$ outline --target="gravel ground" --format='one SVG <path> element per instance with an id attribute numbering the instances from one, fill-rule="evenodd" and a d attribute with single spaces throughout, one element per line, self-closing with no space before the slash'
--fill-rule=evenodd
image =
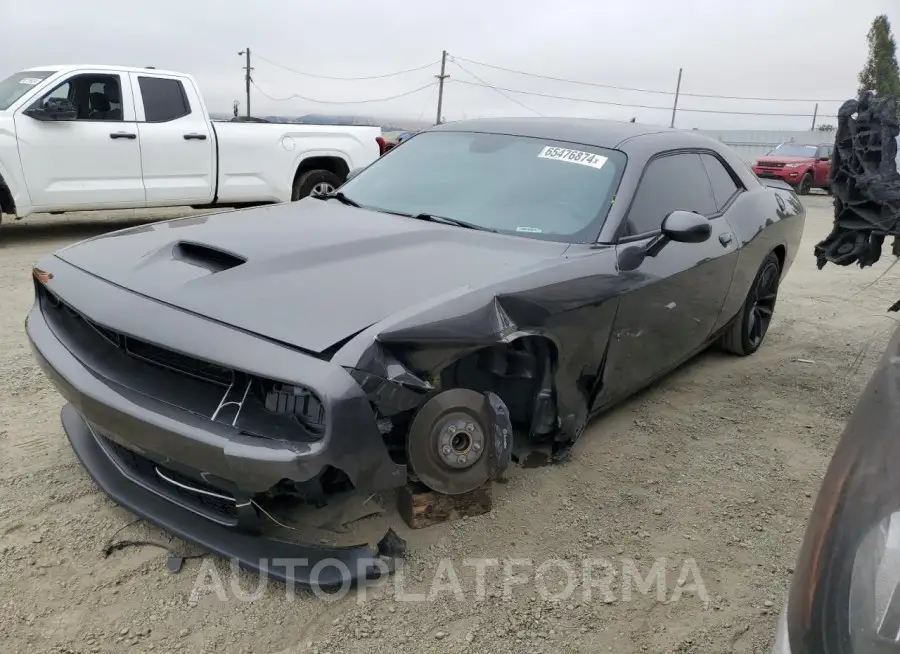
<path id="1" fill-rule="evenodd" d="M 122 212 L 89 215 L 39 216 L 3 226 L 0 255 L 0 632 L 9 652 L 248 652 L 268 654 L 386 652 L 766 652 L 812 502 L 836 439 L 894 325 L 884 310 L 896 299 L 898 273 L 888 272 L 888 257 L 872 269 L 815 268 L 811 248 L 830 228 L 830 204 L 826 196 L 808 197 L 809 216 L 802 251 L 783 287 L 775 320 L 762 351 L 746 360 L 709 352 L 595 423 L 565 465 L 514 471 L 507 485 L 497 485 L 492 514 L 409 534 L 411 553 L 402 573 L 385 585 L 328 602 L 304 590 L 292 595 L 274 581 L 257 590 L 258 578 L 232 574 L 228 562 L 206 558 L 188 560 L 180 574 L 168 574 L 164 549 L 132 546 L 103 557 L 103 546 L 134 518 L 98 492 L 71 452 L 58 421 L 62 401 L 32 361 L 21 322 L 33 299 L 28 267 L 39 257 L 77 239 L 161 217 L 161 213 Z M 118 537 L 169 542 L 165 535 L 142 522 L 128 526 Z M 487 571 L 480 594 L 472 558 L 497 559 Z M 606 591 L 582 580 L 587 568 L 596 584 L 605 575 L 597 560 L 609 563 Z M 505 564 L 525 581 L 509 590 Z M 546 573 L 542 578 L 511 559 L 526 559 Z M 565 595 L 566 568 L 577 576 Z"/>

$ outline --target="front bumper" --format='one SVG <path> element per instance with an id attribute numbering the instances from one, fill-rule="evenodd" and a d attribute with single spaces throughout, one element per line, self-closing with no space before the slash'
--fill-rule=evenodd
<path id="1" fill-rule="evenodd" d="M 345 473 L 358 492 L 373 492 L 401 486 L 406 483 L 406 467 L 393 462 L 381 436 L 368 398 L 349 374 L 339 366 L 139 296 L 91 276 L 57 259 L 41 262 L 42 270 L 53 276 L 45 282 L 48 291 L 77 311 L 61 312 L 47 304 L 47 295 L 41 290 L 26 320 L 26 329 L 36 361 L 68 402 L 62 413 L 63 426 L 79 458 L 98 485 L 118 503 L 164 529 L 217 554 L 238 560 L 242 566 L 288 581 L 326 586 L 372 577 L 390 570 L 383 557 L 403 549 L 391 532 L 377 547 L 321 548 L 262 537 L 252 498 L 286 480 L 300 483 L 313 480 L 330 467 Z M 328 419 L 320 438 L 308 442 L 250 436 L 231 424 L 185 409 L 185 402 L 171 401 L 172 397 L 208 390 L 201 382 L 134 360 L 87 328 L 68 328 L 87 324 L 84 317 L 119 334 L 139 335 L 156 345 L 255 375 L 316 390 Z"/>
<path id="2" fill-rule="evenodd" d="M 99 487 L 121 506 L 172 534 L 217 555 L 239 562 L 242 567 L 288 583 L 320 587 L 343 587 L 350 584 L 379 578 L 394 570 L 397 557 L 402 553 L 402 543 L 391 530 L 376 546 L 331 547 L 327 548 L 272 539 L 228 528 L 213 521 L 197 520 L 195 513 L 130 480 L 107 453 L 73 405 L 67 404 L 60 413 L 63 427 L 77 456 Z"/>
<path id="3" fill-rule="evenodd" d="M 802 169 L 796 168 L 786 168 L 774 169 L 759 167 L 754 167 L 753 170 L 757 177 L 768 179 L 779 179 L 793 186 L 798 185 L 802 177 Z"/>
<path id="4" fill-rule="evenodd" d="M 158 460 L 170 460 L 227 482 L 248 493 L 265 492 L 283 480 L 310 481 L 329 465 L 343 472 L 360 492 L 373 492 L 401 486 L 406 482 L 406 467 L 392 462 L 368 399 L 354 379 L 342 367 L 147 299 L 86 274 L 56 258 L 41 267 L 53 276 L 46 289 L 98 324 L 124 334 L 138 335 L 154 344 L 207 361 L 282 382 L 313 388 L 321 399 L 327 421 L 323 435 L 311 443 L 246 435 L 226 421 L 215 421 L 195 411 L 186 410 L 162 395 L 199 393 L 208 391 L 193 381 L 120 356 L 115 346 L 99 340 L 83 343 L 47 320 L 41 300 L 36 301 L 26 320 L 26 329 L 36 360 L 61 393 L 89 423 L 103 430 L 104 434 L 125 447 Z M 212 396 L 213 409 L 219 396 Z"/>

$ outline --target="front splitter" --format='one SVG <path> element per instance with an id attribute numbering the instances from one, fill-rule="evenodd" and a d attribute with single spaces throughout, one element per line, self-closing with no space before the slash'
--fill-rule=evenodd
<path id="1" fill-rule="evenodd" d="M 390 529 L 376 547 L 367 544 L 347 547 L 328 547 L 278 540 L 229 528 L 205 519 L 134 483 L 123 475 L 101 447 L 85 421 L 70 403 L 61 410 L 62 425 L 77 456 L 97 485 L 119 505 L 169 533 L 214 554 L 237 562 L 241 567 L 289 584 L 327 588 L 339 588 L 379 579 L 392 572 L 405 547 L 405 542 Z"/>

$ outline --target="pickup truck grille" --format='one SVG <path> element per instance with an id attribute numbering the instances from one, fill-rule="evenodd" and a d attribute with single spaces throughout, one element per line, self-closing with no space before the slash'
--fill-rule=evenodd
<path id="1" fill-rule="evenodd" d="M 109 352 L 109 359 L 105 361 L 113 365 L 121 364 L 129 359 L 133 368 L 135 360 L 161 371 L 151 375 L 131 371 L 126 385 L 132 389 L 211 419 L 240 429 L 243 433 L 281 440 L 317 441 L 324 433 L 326 414 L 319 398 L 312 389 L 296 385 L 285 385 L 174 351 L 102 326 L 63 301 L 40 284 L 36 288 L 45 315 L 55 333 L 67 342 L 67 345 L 77 356 L 79 349 L 87 355 Z M 187 378 L 194 382 L 182 382 L 181 392 L 175 378 Z M 228 410 L 220 410 L 220 404 L 230 404 Z M 234 409 L 235 400 L 241 400 L 239 409 Z M 185 392 L 183 384 L 194 384 Z M 109 347 L 114 346 L 118 355 Z"/>

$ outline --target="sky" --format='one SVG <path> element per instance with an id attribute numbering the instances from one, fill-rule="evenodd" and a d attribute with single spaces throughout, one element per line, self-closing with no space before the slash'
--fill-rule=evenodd
<path id="1" fill-rule="evenodd" d="M 817 100 L 819 123 L 831 123 L 840 103 L 856 94 L 857 76 L 867 56 L 866 34 L 875 15 L 886 13 L 900 36 L 900 4 L 897 0 L 737 1 L 715 0 L 631 0 L 624 2 L 593 0 L 333 0 L 215 0 L 155 0 L 145 3 L 0 0 L 0 78 L 24 68 L 50 64 L 104 64 L 174 69 L 195 75 L 210 111 L 230 113 L 235 99 L 245 112 L 243 59 L 238 52 L 250 46 L 255 86 L 250 89 L 253 115 L 350 114 L 435 121 L 442 49 L 449 51 L 442 113 L 446 120 L 492 116 L 544 115 L 591 117 L 669 125 L 679 69 L 683 70 L 675 127 L 710 129 L 809 129 Z M 593 84 L 575 84 L 506 72 L 482 64 Z M 373 77 L 424 66 L 411 73 L 352 81 L 321 79 Z M 775 101 L 698 97 L 689 94 L 779 99 Z"/>

